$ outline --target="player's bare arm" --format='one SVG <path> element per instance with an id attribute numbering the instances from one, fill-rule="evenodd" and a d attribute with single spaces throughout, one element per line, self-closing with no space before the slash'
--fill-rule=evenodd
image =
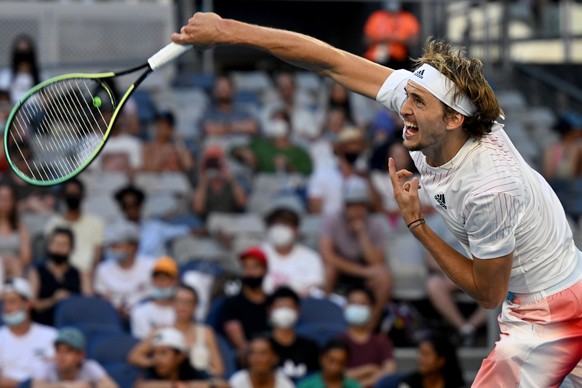
<path id="1" fill-rule="evenodd" d="M 172 40 L 177 43 L 191 44 L 200 49 L 204 49 L 219 45 L 237 45 L 251 47 L 268 52 L 286 62 L 330 78 L 349 89 L 370 98 L 375 99 L 380 88 L 388 76 L 392 73 L 392 69 L 377 64 L 361 57 L 333 47 L 319 40 L 299 33 L 253 25 L 229 19 L 222 19 L 219 15 L 212 13 L 196 13 L 181 30 L 179 34 L 172 34 Z"/>
<path id="2" fill-rule="evenodd" d="M 483 260 L 473 256 L 473 260 L 469 260 L 456 251 L 445 242 L 429 227 L 425 223 L 412 228 L 411 232 L 431 254 L 445 273 L 456 285 L 475 299 L 484 308 L 493 309 L 500 305 L 507 295 L 510 275 L 512 266 L 513 253 L 497 258 Z M 405 170 L 396 171 L 393 160 L 389 159 L 389 166 L 390 179 L 394 188 L 394 195 L 405 223 L 413 227 L 416 220 L 422 219 L 421 206 L 418 194 L 419 182 L 417 177 L 410 181 L 404 181 L 413 174 Z"/>

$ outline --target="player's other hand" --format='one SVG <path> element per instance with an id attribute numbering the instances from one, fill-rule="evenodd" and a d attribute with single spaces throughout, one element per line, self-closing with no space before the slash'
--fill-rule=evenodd
<path id="1" fill-rule="evenodd" d="M 393 158 L 389 158 L 389 163 L 388 163 L 390 178 L 393 188 L 395 199 L 399 207 L 401 215 L 404 220 L 407 224 L 422 217 L 421 205 L 418 193 L 420 186 L 418 178 L 413 178 L 412 180 L 408 180 L 413 174 L 406 170 L 396 171 Z"/>
<path id="2" fill-rule="evenodd" d="M 190 44 L 199 49 L 207 49 L 212 47 L 219 43 L 222 35 L 220 28 L 220 24 L 222 19 L 218 14 L 198 12 L 191 17 L 186 25 L 181 28 L 179 33 L 172 34 L 171 38 L 173 42 L 181 44 Z"/>

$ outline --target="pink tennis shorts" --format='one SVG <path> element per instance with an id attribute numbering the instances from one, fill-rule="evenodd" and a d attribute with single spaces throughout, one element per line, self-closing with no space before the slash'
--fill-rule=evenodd
<path id="1" fill-rule="evenodd" d="M 558 387 L 567 376 L 574 387 L 582 387 L 582 281 L 578 281 L 573 286 L 548 296 L 544 292 L 522 295 L 514 295 L 503 303 L 502 311 L 498 318 L 501 332 L 500 339 L 491 353 L 483 362 L 472 387 L 486 388 L 509 387 L 545 388 Z"/>

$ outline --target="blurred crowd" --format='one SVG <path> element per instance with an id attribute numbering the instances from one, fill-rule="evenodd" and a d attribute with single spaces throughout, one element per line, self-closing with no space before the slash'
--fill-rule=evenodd
<path id="1" fill-rule="evenodd" d="M 0 340 L 0 387 L 13 387 L 26 383 L 41 387 L 90 385 L 61 385 L 65 380 L 108 386 L 164 387 L 175 381 L 190 381 L 194 387 L 354 387 L 425 386 L 427 379 L 453 388 L 465 385 L 454 347 L 474 345 L 488 315 L 471 303 L 468 310 L 459 304 L 458 289 L 441 272 L 432 259 L 408 233 L 399 216 L 387 173 L 387 156 L 393 157 L 397 168 L 417 172 L 400 141 L 402 122 L 399 116 L 328 81 L 300 73 L 282 72 L 259 79 L 270 85 L 260 92 L 244 86 L 257 80 L 232 73 L 208 77 L 207 84 L 196 86 L 196 98 L 184 101 L 189 92 L 180 87 L 159 93 L 140 92 L 129 100 L 99 158 L 80 176 L 53 188 L 27 186 L 12 172 L 3 156 L 0 160 L 0 290 L 2 297 Z M 545 150 L 539 168 L 570 207 L 565 209 L 575 224 L 582 212 L 571 182 L 582 182 L 582 120 L 573 113 L 558 120 L 554 128 L 561 139 Z M 32 41 L 24 36 L 14 42 L 10 67 L 0 74 L 0 124 L 3 128 L 13 104 L 41 78 Z M 394 357 L 394 346 L 419 346 L 418 364 L 414 372 L 401 370 Z M 431 209 L 431 198 L 423 198 L 427 220 L 439 235 L 461 250 Z M 393 44 L 412 41 L 418 32 L 413 20 L 407 19 L 410 35 L 389 41 Z M 410 301 L 428 300 L 431 313 L 420 312 Z M 375 56 L 385 39 L 372 38 Z"/>

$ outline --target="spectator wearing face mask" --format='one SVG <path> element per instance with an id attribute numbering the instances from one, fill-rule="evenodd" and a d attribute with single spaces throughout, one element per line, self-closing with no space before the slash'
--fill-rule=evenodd
<path id="1" fill-rule="evenodd" d="M 355 286 L 349 290 L 346 296 L 347 304 L 344 309 L 344 316 L 348 324 L 348 331 L 339 338 L 348 342 L 349 352 L 347 376 L 356 380 L 364 387 L 371 387 L 383 377 L 396 372 L 396 363 L 393 353 L 393 345 L 387 336 L 383 334 L 375 334 L 368 324 L 372 318 L 372 313 L 376 300 L 374 294 L 366 287 Z"/>
<path id="2" fill-rule="evenodd" d="M 309 175 L 312 171 L 312 162 L 308 152 L 300 146 L 293 143 L 291 136 L 289 114 L 283 110 L 275 111 L 263 128 L 264 138 L 256 138 L 246 147 L 234 148 L 233 155 L 255 171 L 263 173 L 273 173 L 277 172 L 290 173 L 298 173 L 304 175 Z"/>
<path id="3" fill-rule="evenodd" d="M 338 161 L 335 165 L 323 167 L 315 171 L 309 180 L 307 189 L 308 195 L 308 208 L 311 213 L 333 214 L 341 211 L 344 203 L 343 192 L 343 185 L 346 180 L 355 176 L 366 180 L 370 190 L 372 210 L 378 210 L 382 207 L 379 196 L 373 187 L 365 170 L 366 164 L 364 153 L 368 145 L 362 131 L 354 127 L 344 127 L 335 138 L 334 151 Z"/>
<path id="4" fill-rule="evenodd" d="M 268 331 L 267 304 L 267 296 L 263 289 L 263 281 L 267 271 L 267 258 L 264 252 L 258 247 L 252 247 L 241 253 L 240 258 L 242 265 L 242 288 L 238 294 L 225 299 L 217 314 L 217 326 L 219 331 L 226 336 L 230 343 L 238 352 L 240 357 L 243 357 L 246 351 L 248 342 L 253 336 Z"/>
<path id="5" fill-rule="evenodd" d="M 10 96 L 12 103 L 17 103 L 24 95 L 27 91 L 40 82 L 40 77 L 38 64 L 36 56 L 36 51 L 34 43 L 31 37 L 27 35 L 19 35 L 14 40 L 12 44 L 11 64 L 9 69 L 4 69 L 0 74 L 0 89 L 7 90 L 10 92 Z"/>
<path id="6" fill-rule="evenodd" d="M 172 326 L 175 321 L 174 299 L 177 288 L 179 277 L 178 267 L 174 259 L 167 257 L 162 257 L 156 261 L 152 271 L 152 282 L 150 294 L 151 300 L 144 302 L 133 307 L 130 314 L 131 330 L 132 335 L 137 338 L 142 339 L 146 338 L 152 331 L 165 326 Z"/>
<path id="7" fill-rule="evenodd" d="M 54 349 L 53 344 L 57 336 L 57 331 L 51 327 L 32 322 L 30 316 L 31 304 L 33 293 L 28 281 L 22 278 L 15 278 L 4 284 L 2 296 L 3 301 L 2 308 L 2 319 L 4 326 L 0 328 L 0 387 L 17 387 L 19 383 L 24 382 L 32 377 L 33 373 L 42 366 L 44 362 L 54 357 Z"/>
<path id="8" fill-rule="evenodd" d="M 298 381 L 310 373 L 319 370 L 319 349 L 316 343 L 295 333 L 295 326 L 299 318 L 300 299 L 298 295 L 290 288 L 283 286 L 274 291 L 268 298 L 268 305 L 269 321 L 272 327 L 271 334 L 275 351 L 279 358 L 279 366 L 284 374 L 294 381 Z"/>
<path id="9" fill-rule="evenodd" d="M 268 294 L 281 286 L 287 286 L 302 296 L 307 296 L 312 288 L 323 288 L 325 281 L 324 271 L 321 256 L 314 250 L 298 242 L 298 232 L 300 221 L 298 212 L 289 206 L 277 205 L 268 214 L 265 219 L 267 230 L 267 240 L 262 246 L 269 263 L 268 270 L 264 286 L 265 290 Z"/>
<path id="10" fill-rule="evenodd" d="M 82 206 L 85 195 L 85 187 L 81 180 L 74 178 L 64 183 L 61 189 L 60 198 L 64 206 L 64 211 L 60 214 L 53 216 L 47 223 L 45 230 L 48 235 L 56 227 L 63 227 L 71 229 L 74 235 L 76 244 L 70 257 L 70 261 L 81 273 L 84 283 L 87 287 L 83 291 L 84 294 L 91 294 L 93 290 L 92 283 L 92 275 L 95 267 L 102 257 L 102 248 L 104 236 L 104 222 L 100 217 L 88 214 L 82 210 Z"/>
<path id="11" fill-rule="evenodd" d="M 147 257 L 140 256 L 137 252 L 139 243 L 140 233 L 138 225 L 127 220 L 120 220 L 108 228 L 105 241 L 107 259 L 98 265 L 95 272 L 94 288 L 96 293 L 110 302 L 115 308 L 124 321 L 128 322 L 132 308 L 149 295 L 151 286 L 151 274 L 155 261 Z"/>
<path id="12" fill-rule="evenodd" d="M 29 276 L 29 281 L 33 292 L 34 298 L 32 304 L 32 316 L 34 321 L 51 326 L 53 325 L 55 307 L 61 301 L 68 298 L 73 295 L 81 293 L 82 285 L 82 280 L 79 271 L 71 264 L 69 259 L 75 245 L 75 241 L 73 233 L 70 229 L 62 228 L 56 228 L 51 234 L 48 240 L 47 249 L 47 259 L 30 271 Z"/>

